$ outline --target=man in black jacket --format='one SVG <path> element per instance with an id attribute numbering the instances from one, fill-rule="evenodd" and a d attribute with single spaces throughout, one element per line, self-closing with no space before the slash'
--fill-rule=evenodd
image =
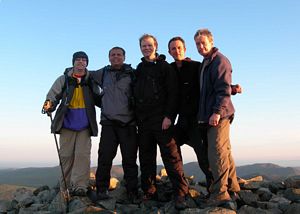
<path id="1" fill-rule="evenodd" d="M 207 150 L 207 136 L 205 127 L 199 127 L 197 121 L 197 117 L 199 97 L 199 80 L 198 73 L 201 63 L 197 61 L 194 61 L 189 58 L 185 57 L 186 49 L 184 40 L 180 37 L 172 37 L 168 44 L 169 54 L 174 58 L 174 62 L 170 63 L 177 72 L 179 93 L 178 106 L 178 119 L 174 129 L 176 129 L 175 136 L 176 142 L 179 146 L 186 144 L 193 148 L 197 157 L 199 166 L 205 175 L 207 184 L 207 190 L 209 193 L 209 188 L 213 182 L 213 177 L 208 163 Z M 231 86 L 232 90 L 232 94 L 241 93 L 241 88 L 239 84 Z"/>
<path id="2" fill-rule="evenodd" d="M 172 67 L 162 58 L 158 56 L 156 52 L 157 48 L 157 41 L 155 37 L 146 33 L 140 39 L 140 48 L 143 55 L 142 62 L 137 66 L 136 75 L 136 81 L 134 89 L 134 95 L 136 102 L 136 113 L 138 129 L 139 147 L 139 156 L 141 171 L 141 183 L 144 194 L 144 200 L 156 199 L 157 195 L 156 182 L 156 165 L 157 145 L 159 146 L 162 159 L 174 189 L 175 197 L 175 207 L 178 209 L 184 209 L 186 206 L 185 197 L 188 192 L 188 185 L 184 178 L 183 166 L 179 151 L 173 136 L 173 127 L 174 117 L 176 113 L 178 86 L 176 73 Z"/>
<path id="3" fill-rule="evenodd" d="M 186 58 L 185 55 L 186 49 L 184 40 L 180 37 L 175 37 L 170 40 L 168 44 L 169 54 L 173 57 L 175 61 L 171 63 L 173 67 L 177 72 L 179 85 L 178 86 L 179 90 L 178 109 L 178 119 L 174 129 L 176 129 L 175 136 L 176 141 L 179 146 L 186 144 L 193 148 L 197 157 L 198 162 L 199 166 L 205 175 L 207 184 L 207 190 L 209 193 L 209 188 L 213 181 L 212 173 L 209 168 L 207 153 L 207 147 L 205 138 L 206 136 L 203 132 L 199 132 L 197 121 L 197 117 L 199 97 L 199 88 L 198 73 L 200 62 L 191 60 L 190 58 Z"/>

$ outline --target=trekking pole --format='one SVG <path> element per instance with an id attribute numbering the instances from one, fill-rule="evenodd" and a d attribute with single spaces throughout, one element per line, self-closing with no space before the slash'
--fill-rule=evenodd
<path id="1" fill-rule="evenodd" d="M 64 173 L 62 164 L 61 160 L 60 151 L 58 144 L 57 137 L 55 133 L 54 132 L 54 136 L 56 147 L 59 160 L 59 163 L 62 175 L 64 185 L 65 189 L 65 194 L 63 191 L 63 195 L 66 200 L 66 211 L 68 214 L 69 210 L 69 197 L 70 199 L 69 191 L 67 187 L 66 178 Z M 42 114 L 46 114 L 50 117 L 51 123 L 52 125 L 53 121 L 52 115 L 51 113 L 46 111 L 43 108 L 42 110 Z"/>

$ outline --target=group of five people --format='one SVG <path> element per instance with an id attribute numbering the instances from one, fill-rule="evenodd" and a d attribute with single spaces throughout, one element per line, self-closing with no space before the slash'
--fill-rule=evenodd
<path id="1" fill-rule="evenodd" d="M 140 49 L 143 56 L 136 69 L 125 63 L 125 50 L 120 47 L 113 47 L 109 52 L 110 65 L 95 71 L 90 72 L 86 68 L 88 64 L 88 56 L 82 51 L 74 53 L 72 62 L 74 67 L 68 69 L 56 80 L 48 93 L 43 107 L 46 112 L 53 112 L 60 103 L 52 124 L 52 133 L 60 133 L 60 154 L 68 188 L 72 189 L 74 195 L 84 196 L 87 190 L 90 165 L 91 136 L 97 136 L 95 105 L 101 107 L 101 134 L 98 153 L 98 165 L 96 173 L 96 181 L 97 195 L 99 200 L 107 199 L 112 163 L 116 155 L 118 146 L 120 145 L 124 175 L 128 197 L 133 200 L 138 198 L 138 167 L 136 161 L 138 152 L 141 172 L 141 188 L 143 192 L 143 200 L 157 200 L 156 173 L 157 144 L 160 149 L 162 160 L 174 189 L 175 208 L 183 210 L 186 206 L 186 197 L 188 193 L 188 185 L 184 177 L 183 164 L 180 145 L 187 144 L 193 147 L 196 154 L 199 165 L 206 177 L 207 187 L 209 194 L 207 204 L 217 205 L 231 200 L 231 196 L 239 191 L 236 175 L 234 162 L 231 153 L 229 134 L 229 125 L 233 119 L 234 109 L 231 100 L 231 94 L 240 93 L 242 88 L 238 85 L 231 85 L 231 76 L 232 70 L 229 60 L 213 46 L 213 37 L 210 31 L 206 29 L 196 31 L 194 38 L 198 51 L 204 58 L 202 64 L 185 57 L 185 41 L 180 37 L 173 37 L 168 44 L 169 54 L 174 58 L 174 62 L 170 64 L 166 62 L 165 56 L 157 54 L 158 42 L 153 35 L 145 34 L 139 39 Z M 175 119 L 178 114 L 178 120 L 174 126 Z"/>

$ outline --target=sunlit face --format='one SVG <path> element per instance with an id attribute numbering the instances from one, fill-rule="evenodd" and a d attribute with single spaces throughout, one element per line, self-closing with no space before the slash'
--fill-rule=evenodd
<path id="1" fill-rule="evenodd" d="M 208 55 L 210 54 L 213 47 L 213 42 L 209 41 L 208 37 L 204 35 L 201 35 L 195 38 L 195 42 L 197 49 L 199 53 L 200 54 L 204 57 L 210 56 Z"/>
<path id="2" fill-rule="evenodd" d="M 122 50 L 120 49 L 112 49 L 109 54 L 109 60 L 111 64 L 111 65 L 113 68 L 117 68 L 117 69 L 121 68 L 125 60 L 125 57 Z"/>
<path id="3" fill-rule="evenodd" d="M 157 45 L 156 47 L 154 39 L 150 37 L 148 37 L 144 38 L 141 42 L 140 47 L 142 53 L 146 60 L 151 60 L 155 59 L 156 55 Z"/>
<path id="4" fill-rule="evenodd" d="M 85 58 L 76 58 L 74 62 L 74 63 L 73 67 L 75 71 L 85 71 L 85 70 L 87 66 L 87 59 Z"/>
<path id="5" fill-rule="evenodd" d="M 174 40 L 176 41 L 172 41 L 169 46 L 169 54 L 175 59 L 173 60 L 180 61 L 185 59 L 185 56 L 186 48 L 185 48 L 183 43 L 179 40 Z"/>

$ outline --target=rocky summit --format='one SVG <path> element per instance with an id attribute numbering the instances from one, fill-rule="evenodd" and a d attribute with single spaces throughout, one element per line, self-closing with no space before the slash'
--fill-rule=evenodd
<path id="1" fill-rule="evenodd" d="M 71 196 L 67 202 L 65 195 L 59 191 L 59 186 L 51 188 L 47 186 L 42 186 L 36 189 L 19 188 L 12 194 L 12 200 L 0 200 L 0 213 L 14 214 L 18 213 L 22 214 L 37 213 L 42 214 L 71 213 L 75 214 L 80 213 L 96 213 L 103 214 L 118 213 L 133 214 L 137 213 L 158 214 L 172 214 L 176 213 L 185 214 L 219 213 L 260 214 L 295 214 L 300 213 L 300 176 L 293 176 L 281 181 L 268 181 L 261 176 L 257 176 L 249 179 L 238 178 L 241 190 L 238 194 L 234 196 L 232 201 L 218 206 L 220 207 L 209 207 L 206 203 L 206 187 L 202 184 L 205 182 L 195 182 L 193 176 L 186 177 L 190 188 L 188 197 L 186 198 L 187 208 L 183 210 L 176 210 L 175 205 L 172 186 L 165 171 L 163 171 L 157 177 L 158 196 L 156 200 L 143 201 L 140 199 L 133 200 L 127 197 L 124 181 L 119 181 L 115 178 L 111 178 L 111 184 L 109 194 L 109 199 L 96 201 L 95 184 L 94 176 L 91 176 L 90 187 L 86 197 Z M 141 199 L 142 193 L 140 192 Z"/>

